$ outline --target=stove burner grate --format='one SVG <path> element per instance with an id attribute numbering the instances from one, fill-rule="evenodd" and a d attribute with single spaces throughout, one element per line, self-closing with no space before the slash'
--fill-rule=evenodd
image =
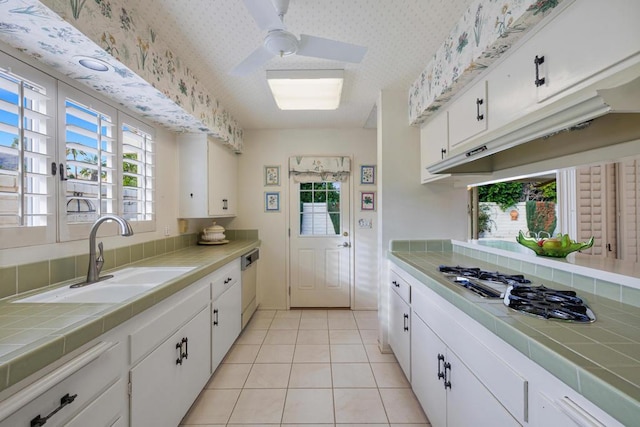
<path id="1" fill-rule="evenodd" d="M 581 322 L 592 322 L 596 320 L 594 314 L 581 298 L 577 297 L 575 291 L 565 291 L 552 289 L 542 286 L 511 286 L 508 288 L 504 298 L 504 303 L 509 307 L 520 312 L 547 319 L 551 319 Z"/>

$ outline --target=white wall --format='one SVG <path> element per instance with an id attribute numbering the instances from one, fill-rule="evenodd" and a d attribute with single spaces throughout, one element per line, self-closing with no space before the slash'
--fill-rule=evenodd
<path id="1" fill-rule="evenodd" d="M 380 263 L 380 278 L 381 282 L 379 302 L 380 335 L 379 340 L 383 346 L 387 344 L 388 304 L 388 265 L 386 261 L 390 240 L 409 239 L 415 240 L 434 239 L 452 239 L 467 240 L 467 193 L 465 188 L 454 188 L 452 183 L 442 183 L 420 184 L 420 135 L 419 128 L 409 126 L 407 99 L 407 91 L 390 91 L 382 90 L 378 99 L 377 136 L 379 180 L 378 189 L 380 203 L 378 213 L 378 248 Z"/>
<path id="2" fill-rule="evenodd" d="M 354 223 L 351 228 L 355 259 L 355 293 L 352 309 L 375 309 L 377 304 L 377 253 L 376 238 L 377 226 L 374 213 L 361 212 L 359 203 L 360 191 L 376 190 L 374 186 L 359 186 L 359 168 L 361 164 L 376 164 L 376 135 L 374 130 L 356 129 L 292 129 L 288 130 L 246 130 L 244 134 L 244 151 L 239 160 L 238 215 L 228 227 L 236 229 L 258 229 L 262 243 L 258 274 L 258 298 L 262 308 L 287 309 L 288 272 L 287 267 L 287 230 L 289 226 L 288 210 L 289 200 L 288 158 L 297 155 L 347 155 L 352 157 L 352 182 L 351 192 Z M 277 213 L 264 213 L 264 191 L 281 191 L 281 211 Z M 263 175 L 265 165 L 281 165 L 281 185 L 265 187 Z M 360 229 L 357 225 L 359 218 L 373 219 L 373 229 Z"/>

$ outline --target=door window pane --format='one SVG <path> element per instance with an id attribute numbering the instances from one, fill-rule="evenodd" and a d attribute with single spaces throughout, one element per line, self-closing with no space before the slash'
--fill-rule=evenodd
<path id="1" fill-rule="evenodd" d="M 340 223 L 341 214 L 340 209 L 340 196 L 341 182 L 321 182 L 319 183 L 299 183 L 300 211 L 300 235 L 328 235 L 332 236 L 339 235 L 341 230 Z"/>

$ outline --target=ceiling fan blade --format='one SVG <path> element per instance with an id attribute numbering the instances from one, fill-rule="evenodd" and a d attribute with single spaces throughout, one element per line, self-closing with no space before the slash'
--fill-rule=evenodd
<path id="1" fill-rule="evenodd" d="M 230 75 L 235 75 L 239 76 L 248 74 L 264 64 L 274 56 L 272 53 L 267 50 L 264 46 L 260 46 L 259 48 L 255 50 L 246 58 L 229 72 Z"/>
<path id="2" fill-rule="evenodd" d="M 298 55 L 322 58 L 347 62 L 357 63 L 361 62 L 367 51 L 367 47 L 352 44 L 323 38 L 301 34 L 297 52 Z"/>
<path id="3" fill-rule="evenodd" d="M 286 29 L 271 0 L 244 0 L 245 7 L 246 7 L 261 30 L 266 31 L 277 29 Z"/>

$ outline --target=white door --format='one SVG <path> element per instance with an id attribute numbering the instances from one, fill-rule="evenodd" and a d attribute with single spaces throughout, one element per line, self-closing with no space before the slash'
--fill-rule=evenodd
<path id="1" fill-rule="evenodd" d="M 350 307 L 351 261 L 350 214 L 349 182 L 295 182 L 291 179 L 290 184 L 290 262 L 289 266 L 290 280 L 290 307 Z"/>

